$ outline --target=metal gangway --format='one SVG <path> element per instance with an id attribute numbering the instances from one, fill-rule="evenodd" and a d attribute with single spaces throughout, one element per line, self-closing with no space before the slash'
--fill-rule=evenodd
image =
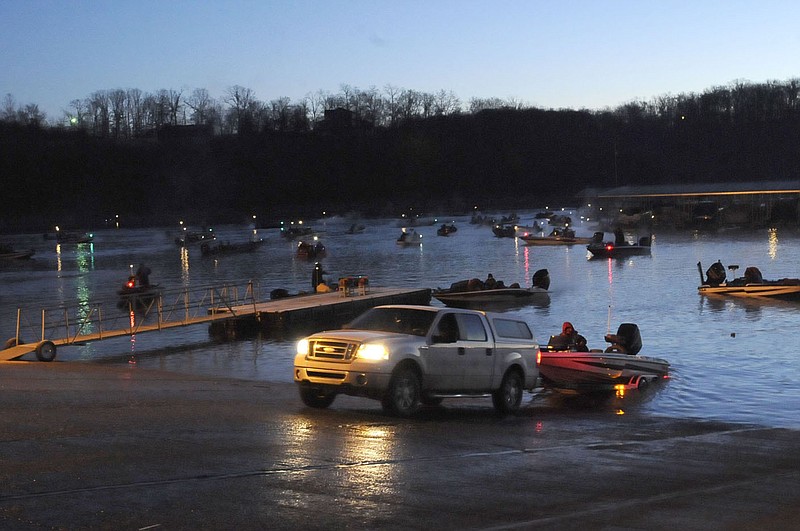
<path id="1" fill-rule="evenodd" d="M 7 340 L 0 354 L 0 361 L 13 360 L 33 351 L 40 361 L 53 361 L 58 346 L 79 345 L 89 342 L 142 333 L 236 318 L 255 314 L 259 299 L 259 289 L 256 281 L 248 281 L 191 287 L 172 290 L 155 290 L 146 294 L 126 295 L 114 301 L 89 301 L 73 305 L 33 309 L 17 308 L 15 336 Z"/>

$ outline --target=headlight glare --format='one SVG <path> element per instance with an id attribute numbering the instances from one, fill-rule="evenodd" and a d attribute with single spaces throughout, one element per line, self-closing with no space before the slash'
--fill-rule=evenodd
<path id="1" fill-rule="evenodd" d="M 388 359 L 388 351 L 382 344 L 371 344 L 367 343 L 360 346 L 355 356 L 360 359 L 371 360 L 383 360 Z"/>
<path id="2" fill-rule="evenodd" d="M 296 349 L 298 354 L 307 356 L 309 352 L 309 341 L 306 339 L 302 339 L 297 342 Z"/>

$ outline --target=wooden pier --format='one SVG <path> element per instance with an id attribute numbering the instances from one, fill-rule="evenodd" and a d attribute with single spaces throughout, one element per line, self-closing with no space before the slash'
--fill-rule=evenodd
<path id="1" fill-rule="evenodd" d="M 55 323 L 45 321 L 57 312 L 41 313 L 41 323 L 36 323 L 38 340 L 22 343 L 26 338 L 20 334 L 20 316 L 18 311 L 17 336 L 6 341 L 6 348 L 0 351 L 0 361 L 14 360 L 32 352 L 42 361 L 53 361 L 57 347 L 83 344 L 94 341 L 155 331 L 166 331 L 173 328 L 201 324 L 210 324 L 212 332 L 232 336 L 241 331 L 262 331 L 274 336 L 282 336 L 288 332 L 310 332 L 329 327 L 340 326 L 371 307 L 386 304 L 430 304 L 431 289 L 378 288 L 369 288 L 366 293 L 347 292 L 347 297 L 338 291 L 328 293 L 300 295 L 259 302 L 252 295 L 254 290 L 250 289 L 248 298 L 228 297 L 228 288 L 206 288 L 207 294 L 191 304 L 203 310 L 190 310 L 189 293 L 178 293 L 177 301 L 168 308 L 160 298 L 145 312 L 131 316 L 127 326 L 109 324 L 121 319 L 118 315 L 114 320 L 104 317 L 100 307 L 89 312 L 89 318 L 68 318 L 66 309 L 58 309 L 66 314 Z M 122 313 L 126 320 L 129 314 Z"/>

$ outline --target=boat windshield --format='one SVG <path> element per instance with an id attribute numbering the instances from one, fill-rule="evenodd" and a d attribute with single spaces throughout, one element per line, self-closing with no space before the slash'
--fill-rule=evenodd
<path id="1" fill-rule="evenodd" d="M 420 336 L 426 336 L 437 314 L 433 311 L 407 308 L 372 308 L 352 321 L 347 327 L 348 329 L 378 331 L 408 334 Z"/>

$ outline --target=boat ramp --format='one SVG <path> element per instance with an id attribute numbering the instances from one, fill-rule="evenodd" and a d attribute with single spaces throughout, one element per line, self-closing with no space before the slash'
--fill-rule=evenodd
<path id="1" fill-rule="evenodd" d="M 377 287 L 359 291 L 350 290 L 311 294 L 302 294 L 264 301 L 259 300 L 257 287 L 251 282 L 243 286 L 226 285 L 166 291 L 151 299 L 124 307 L 108 308 L 109 304 L 101 302 L 78 304 L 72 308 L 62 307 L 33 311 L 18 309 L 15 336 L 7 340 L 0 354 L 0 361 L 14 360 L 34 351 L 40 361 L 53 361 L 58 347 L 84 344 L 95 341 L 156 331 L 166 332 L 173 328 L 208 323 L 211 334 L 235 337 L 241 333 L 266 333 L 272 337 L 292 333 L 308 333 L 330 327 L 340 326 L 369 308 L 384 304 L 430 304 L 431 289 L 420 289 Z"/>

